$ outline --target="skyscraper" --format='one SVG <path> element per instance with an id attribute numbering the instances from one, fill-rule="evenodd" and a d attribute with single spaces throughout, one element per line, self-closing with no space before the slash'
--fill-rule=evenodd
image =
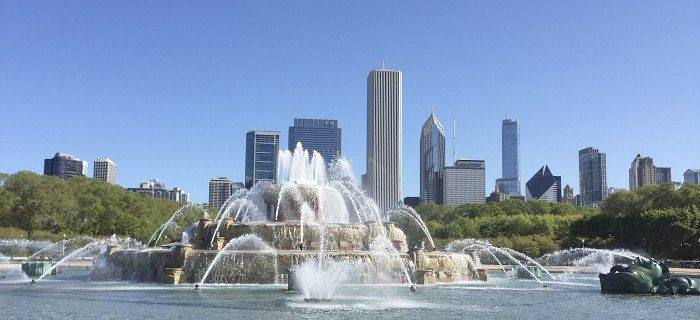
<path id="1" fill-rule="evenodd" d="M 580 201 L 579 205 L 589 207 L 598 207 L 599 203 L 603 201 L 607 196 L 606 154 L 598 151 L 600 150 L 589 147 L 579 151 L 579 171 L 580 193 Z"/>
<path id="2" fill-rule="evenodd" d="M 535 199 L 550 202 L 561 202 L 561 176 L 553 176 L 553 175 L 547 165 L 546 165 L 536 172 L 536 173 L 526 184 L 526 199 Z"/>
<path id="3" fill-rule="evenodd" d="M 380 210 L 384 212 L 397 203 L 401 201 L 402 169 L 401 155 L 402 151 L 402 72 L 397 70 L 382 68 L 370 71 L 367 80 L 367 141 L 365 187 L 369 196 L 373 198 Z"/>
<path id="4" fill-rule="evenodd" d="M 57 176 L 64 181 L 73 176 L 87 176 L 88 164 L 87 162 L 76 158 L 71 154 L 61 153 L 56 153 L 53 158 L 44 160 L 44 175 L 52 175 Z"/>
<path id="5" fill-rule="evenodd" d="M 277 131 L 246 131 L 246 153 L 245 176 L 245 187 L 250 188 L 260 181 L 269 181 L 273 183 L 277 183 L 277 177 L 279 157 L 279 147 L 280 133 Z"/>
<path id="6" fill-rule="evenodd" d="M 684 174 L 684 182 L 694 183 L 696 184 L 700 184 L 700 169 L 688 169 Z"/>
<path id="7" fill-rule="evenodd" d="M 460 159 L 455 162 L 454 166 L 445 167 L 443 181 L 444 185 L 443 194 L 443 204 L 455 207 L 462 204 L 469 203 L 485 203 L 485 161 L 481 160 L 466 160 Z"/>
<path id="8" fill-rule="evenodd" d="M 210 179 L 209 186 L 209 207 L 214 209 L 220 210 L 223 205 L 226 201 L 232 195 L 237 191 L 244 188 L 244 185 L 241 183 L 234 183 L 229 179 L 225 177 L 218 177 Z"/>
<path id="9" fill-rule="evenodd" d="M 520 189 L 520 139 L 519 122 L 508 119 L 502 120 L 502 178 L 496 180 L 496 184 L 500 192 L 509 194 L 512 196 L 521 196 Z"/>
<path id="10" fill-rule="evenodd" d="M 442 177 L 445 166 L 445 136 L 443 126 L 432 113 L 424 124 L 422 128 L 420 140 L 420 201 L 425 202 L 432 201 L 438 204 L 442 204 L 443 197 L 442 192 L 443 188 Z"/>
<path id="11" fill-rule="evenodd" d="M 639 153 L 632 162 L 629 171 L 629 190 L 631 191 L 641 186 L 646 185 L 656 184 L 656 168 L 653 163 L 653 159 L 649 157 L 642 158 Z"/>
<path id="12" fill-rule="evenodd" d="M 116 181 L 116 164 L 108 158 L 101 158 L 94 161 L 94 167 L 93 178 L 103 181 L 109 182 L 109 183 L 114 185 Z"/>
<path id="13" fill-rule="evenodd" d="M 656 179 L 655 183 L 658 185 L 673 181 L 672 180 L 671 175 L 671 168 L 669 167 L 656 167 Z"/>
<path id="14" fill-rule="evenodd" d="M 312 119 L 300 119 L 294 118 L 294 126 L 289 126 L 288 150 L 293 151 L 297 143 L 301 142 L 304 148 L 310 151 L 310 157 L 312 149 L 316 151 L 323 157 L 327 165 L 336 157 L 341 155 L 341 130 L 338 126 L 338 120 Z"/>

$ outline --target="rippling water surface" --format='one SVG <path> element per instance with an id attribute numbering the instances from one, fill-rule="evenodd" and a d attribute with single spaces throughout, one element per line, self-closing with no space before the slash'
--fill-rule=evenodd
<path id="1" fill-rule="evenodd" d="M 411 293 L 406 285 L 375 285 L 363 286 L 341 285 L 330 302 L 307 304 L 299 294 L 286 292 L 286 285 L 205 285 L 199 293 L 195 293 L 191 284 L 175 286 L 161 284 L 87 281 L 87 274 L 68 271 L 56 277 L 43 279 L 36 287 L 29 287 L 27 279 L 9 278 L 0 280 L 0 313 L 4 319 L 67 319 L 71 318 L 138 319 L 273 319 L 385 318 L 400 319 L 600 319 L 659 319 L 664 318 L 697 319 L 700 314 L 700 302 L 697 296 L 668 296 L 601 294 L 596 274 L 589 274 L 564 276 L 559 273 L 557 282 L 548 282 L 546 289 L 533 280 L 511 279 L 494 272 L 490 281 L 418 287 L 417 293 Z"/>

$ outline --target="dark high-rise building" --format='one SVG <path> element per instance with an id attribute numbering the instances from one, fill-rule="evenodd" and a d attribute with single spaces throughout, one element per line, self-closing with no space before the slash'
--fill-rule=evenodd
<path id="1" fill-rule="evenodd" d="M 580 193 L 579 205 L 589 207 L 598 207 L 600 202 L 602 202 L 607 196 L 606 154 L 601 152 L 597 149 L 591 147 L 579 150 L 579 171 Z"/>
<path id="2" fill-rule="evenodd" d="M 417 207 L 420 203 L 420 198 L 418 197 L 405 197 L 404 200 L 404 204 L 409 206 L 413 208 Z"/>
<path id="3" fill-rule="evenodd" d="M 514 197 L 521 196 L 520 187 L 520 141 L 519 122 L 508 119 L 502 120 L 502 178 L 496 180 L 496 185 L 501 193 L 507 193 Z"/>
<path id="4" fill-rule="evenodd" d="M 87 162 L 76 158 L 71 154 L 61 153 L 56 153 L 53 158 L 44 160 L 44 175 L 50 175 L 57 176 L 64 181 L 73 176 L 87 176 L 88 164 Z"/>
<path id="5" fill-rule="evenodd" d="M 381 212 L 385 212 L 394 205 L 401 202 L 402 186 L 402 74 L 399 70 L 383 68 L 370 71 L 367 80 L 367 115 L 366 174 L 363 182 L 368 194 L 376 203 Z"/>
<path id="6" fill-rule="evenodd" d="M 526 200 L 531 199 L 535 199 L 550 202 L 561 202 L 561 176 L 553 176 L 553 175 L 547 165 L 544 165 L 526 184 Z"/>
<path id="7" fill-rule="evenodd" d="M 442 204 L 443 196 L 442 194 L 443 190 L 442 176 L 444 172 L 445 164 L 445 138 L 443 126 L 432 113 L 424 124 L 422 128 L 420 140 L 420 201 L 425 202 L 432 201 L 438 204 Z"/>
<path id="8" fill-rule="evenodd" d="M 301 142 L 304 149 L 309 150 L 311 156 L 311 150 L 317 151 L 323 158 L 327 164 L 337 157 L 341 155 L 342 151 L 341 142 L 341 130 L 338 126 L 338 120 L 312 119 L 300 119 L 294 118 L 294 126 L 289 126 L 288 150 L 294 151 L 297 143 Z"/>
<path id="9" fill-rule="evenodd" d="M 672 180 L 671 175 L 671 168 L 669 167 L 656 167 L 656 172 L 655 183 L 658 185 L 673 181 Z"/>
<path id="10" fill-rule="evenodd" d="M 245 187 L 250 188 L 260 181 L 268 181 L 273 183 L 277 183 L 277 177 L 279 158 L 279 147 L 280 133 L 277 131 L 248 131 L 246 134 L 246 153 L 245 176 Z"/>

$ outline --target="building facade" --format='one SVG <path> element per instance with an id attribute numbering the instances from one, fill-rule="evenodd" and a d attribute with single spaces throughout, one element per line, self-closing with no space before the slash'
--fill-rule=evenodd
<path id="1" fill-rule="evenodd" d="M 671 172 L 671 168 L 669 167 L 656 167 L 656 172 L 655 183 L 658 185 L 670 182 L 672 182 Z"/>
<path id="2" fill-rule="evenodd" d="M 370 71 L 367 80 L 367 116 L 366 173 L 363 180 L 367 193 L 376 203 L 381 212 L 385 212 L 390 208 L 401 201 L 402 189 L 402 75 L 402 71 L 382 68 Z"/>
<path id="3" fill-rule="evenodd" d="M 56 176 L 63 180 L 66 180 L 74 176 L 87 176 L 88 164 L 87 162 L 76 158 L 72 154 L 62 153 L 58 152 L 53 158 L 44 160 L 44 175 L 51 175 Z"/>
<path id="4" fill-rule="evenodd" d="M 219 177 L 210 179 L 209 184 L 209 199 L 208 206 L 215 209 L 220 210 L 223 205 L 226 201 L 233 193 L 233 184 L 229 178 L 223 177 Z"/>
<path id="5" fill-rule="evenodd" d="M 566 203 L 572 205 L 576 205 L 576 198 L 574 195 L 573 189 L 568 183 L 564 188 L 562 199 L 561 203 Z"/>
<path id="6" fill-rule="evenodd" d="M 460 159 L 455 162 L 454 166 L 445 167 L 443 182 L 444 183 L 443 192 L 443 204 L 455 207 L 462 204 L 469 203 L 485 203 L 485 161 L 481 160 L 466 160 Z"/>
<path id="7" fill-rule="evenodd" d="M 94 167 L 93 178 L 103 181 L 105 181 L 113 185 L 116 183 L 116 165 L 113 161 L 108 158 L 101 158 L 94 161 Z"/>
<path id="8" fill-rule="evenodd" d="M 181 189 L 177 187 L 170 189 L 166 189 L 165 184 L 157 179 L 149 181 L 141 182 L 139 188 L 128 188 L 129 191 L 136 192 L 143 196 L 146 195 L 154 198 L 174 200 L 180 202 L 189 202 L 190 195 Z"/>
<path id="9" fill-rule="evenodd" d="M 694 183 L 696 184 L 700 184 L 700 169 L 688 169 L 684 174 L 684 182 Z"/>
<path id="10" fill-rule="evenodd" d="M 521 187 L 520 168 L 520 137 L 519 122 L 506 119 L 502 121 L 502 177 L 496 180 L 496 185 L 501 193 L 507 193 L 514 197 L 521 196 L 520 185 Z"/>
<path id="11" fill-rule="evenodd" d="M 323 158 L 327 164 L 337 157 L 342 156 L 342 147 L 341 143 L 342 133 L 337 120 L 315 119 L 300 119 L 294 118 L 294 126 L 289 126 L 288 150 L 293 151 L 297 143 L 301 142 L 304 148 L 310 151 L 310 157 L 313 150 L 317 151 Z"/>
<path id="12" fill-rule="evenodd" d="M 597 207 L 607 196 L 606 154 L 601 152 L 597 149 L 590 147 L 579 151 L 579 171 L 580 193 L 579 205 L 589 207 Z"/>
<path id="13" fill-rule="evenodd" d="M 279 153 L 280 133 L 277 131 L 246 131 L 246 152 L 245 175 L 245 187 L 250 188 L 260 181 L 267 181 L 273 183 L 277 183 L 277 175 L 279 163 Z"/>
<path id="14" fill-rule="evenodd" d="M 422 127 L 420 142 L 420 201 L 425 202 L 432 201 L 438 204 L 442 204 L 442 192 L 443 188 L 442 177 L 445 166 L 445 136 L 443 126 L 432 113 Z"/>
<path id="15" fill-rule="evenodd" d="M 561 202 L 561 176 L 554 176 L 551 172 L 547 165 L 538 170 L 526 184 L 526 200 L 532 199 L 541 200 L 549 202 Z"/>
<path id="16" fill-rule="evenodd" d="M 629 189 L 630 191 L 642 186 L 647 185 L 656 184 L 656 167 L 654 166 L 653 159 L 649 157 L 642 157 L 639 153 L 632 162 L 629 171 Z"/>
<path id="17" fill-rule="evenodd" d="M 499 202 L 505 200 L 510 199 L 510 195 L 508 194 L 501 193 L 498 189 L 497 185 L 494 190 L 486 199 L 486 203 L 493 202 Z"/>

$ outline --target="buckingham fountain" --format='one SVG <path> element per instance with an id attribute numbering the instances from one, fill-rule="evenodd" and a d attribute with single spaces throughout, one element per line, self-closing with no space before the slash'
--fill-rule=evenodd
<path id="1" fill-rule="evenodd" d="M 451 252 L 428 251 L 421 247 L 409 248 L 403 231 L 388 220 L 391 215 L 404 214 L 420 225 L 431 243 L 431 238 L 420 218 L 411 208 L 399 206 L 386 213 L 380 212 L 375 203 L 357 186 L 348 162 L 340 157 L 327 166 L 321 156 L 314 151 L 311 155 L 298 144 L 294 152 L 280 151 L 279 184 L 261 182 L 249 190 L 240 190 L 228 199 L 215 217 L 205 217 L 186 229 L 181 242 L 138 250 L 111 246 L 107 249 L 92 275 L 91 279 L 106 279 L 159 282 L 171 284 L 192 283 L 200 287 L 210 283 L 275 284 L 287 283 L 290 289 L 300 290 L 308 299 L 328 299 L 334 287 L 340 283 L 365 284 L 382 284 L 401 283 L 410 285 L 471 280 L 488 280 L 488 272 L 479 268 L 475 251 Z M 157 230 L 150 242 L 159 238 L 168 226 L 167 222 Z"/>

